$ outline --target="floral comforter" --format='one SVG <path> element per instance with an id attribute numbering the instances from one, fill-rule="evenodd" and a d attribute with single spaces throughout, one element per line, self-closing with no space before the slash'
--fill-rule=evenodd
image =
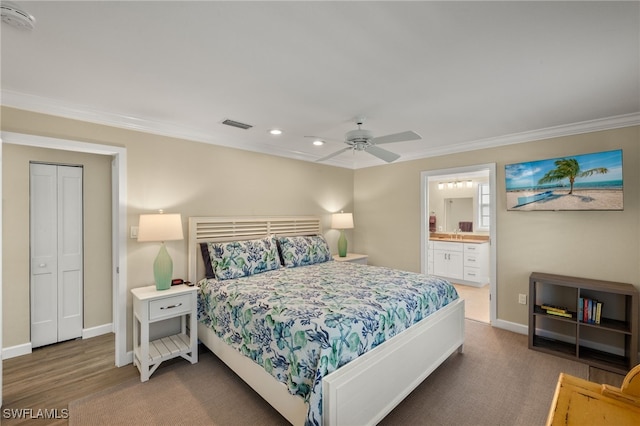
<path id="1" fill-rule="evenodd" d="M 285 268 L 240 278 L 221 281 L 204 279 L 200 284 L 198 311 L 198 320 L 211 327 L 221 339 L 255 361 L 278 380 L 286 384 L 291 393 L 302 397 L 309 405 L 307 424 L 322 425 L 322 406 L 321 383 L 323 377 L 458 298 L 455 288 L 445 280 L 434 277 L 391 269 L 344 262 L 329 262 L 294 268 Z"/>

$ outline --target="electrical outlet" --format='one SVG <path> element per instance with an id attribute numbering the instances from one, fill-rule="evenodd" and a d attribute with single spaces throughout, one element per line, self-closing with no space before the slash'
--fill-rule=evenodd
<path id="1" fill-rule="evenodd" d="M 526 305 L 527 303 L 527 295 L 525 294 L 519 294 L 518 301 L 519 305 L 520 304 Z"/>

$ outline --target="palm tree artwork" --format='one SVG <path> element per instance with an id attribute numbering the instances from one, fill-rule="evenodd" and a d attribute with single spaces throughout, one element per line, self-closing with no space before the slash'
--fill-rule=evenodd
<path id="1" fill-rule="evenodd" d="M 585 171 L 581 171 L 579 163 L 575 158 L 562 158 L 564 159 L 559 159 L 554 162 L 556 168 L 549 171 L 538 181 L 538 185 L 559 181 L 568 178 L 570 183 L 570 188 L 569 195 L 573 194 L 574 183 L 576 178 L 588 177 L 594 174 L 604 174 L 608 173 L 608 169 L 604 167 L 593 168 Z"/>

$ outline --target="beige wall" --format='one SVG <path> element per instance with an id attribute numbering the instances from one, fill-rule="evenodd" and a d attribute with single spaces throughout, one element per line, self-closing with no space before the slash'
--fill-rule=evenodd
<path id="1" fill-rule="evenodd" d="M 527 306 L 518 304 L 518 293 L 528 294 L 528 277 L 531 272 L 537 271 L 632 283 L 640 289 L 640 126 L 585 134 L 393 164 L 356 170 L 354 177 L 354 214 L 357 220 L 355 232 L 355 249 L 369 253 L 370 264 L 383 265 L 420 272 L 420 172 L 489 163 L 497 164 L 497 319 L 527 325 Z M 623 149 L 624 177 L 624 211 L 540 212 L 515 212 L 506 210 L 504 165 L 511 163 L 608 150 Z"/>
<path id="2" fill-rule="evenodd" d="M 3 302 L 3 346 L 8 347 L 29 342 L 30 332 L 29 314 L 30 310 L 29 239 L 29 166 L 31 161 L 83 166 L 84 243 L 85 247 L 84 268 L 84 329 L 112 323 L 111 291 L 111 159 L 103 156 L 3 144 L 3 189 Z"/>
<path id="3" fill-rule="evenodd" d="M 137 132 L 17 110 L 2 107 L 2 130 L 6 131 L 90 142 L 123 147 L 127 150 L 127 172 L 128 226 L 137 225 L 139 213 L 153 212 L 161 208 L 167 212 L 182 213 L 186 238 L 188 216 L 209 215 L 316 215 L 322 217 L 325 233 L 333 249 L 338 235 L 337 231 L 329 229 L 331 211 L 353 211 L 353 171 L 340 168 Z M 128 240 L 128 282 L 130 288 L 153 284 L 152 264 L 158 249 L 157 245 Z M 4 346 L 29 342 L 28 333 L 14 334 L 13 323 L 27 324 L 19 328 L 28 330 L 28 313 L 20 311 L 9 317 L 10 306 L 13 302 L 6 290 L 7 282 L 5 277 L 3 299 Z M 168 242 L 167 248 L 174 261 L 174 277 L 187 277 L 187 240 Z M 3 265 L 5 272 L 11 265 L 7 258 L 6 242 L 8 238 L 5 232 L 4 241 Z M 12 177 L 3 169 L 3 192 L 9 188 Z M 131 330 L 131 297 L 128 293 L 127 331 Z M 15 226 L 5 215 L 5 229 Z M 131 334 L 127 340 L 131 350 Z M 3 165 L 9 161 L 4 157 Z"/>
<path id="4" fill-rule="evenodd" d="M 186 232 L 186 217 L 200 215 L 321 215 L 328 230 L 331 211 L 354 211 L 355 229 L 348 234 L 351 251 L 369 253 L 370 263 L 414 271 L 420 271 L 420 172 L 490 163 L 497 163 L 497 319 L 527 325 L 527 306 L 517 304 L 517 294 L 528 293 L 528 275 L 534 270 L 640 284 L 640 127 L 635 127 L 578 135 L 361 169 L 356 171 L 142 133 L 38 114 L 2 107 L 2 130 L 126 147 L 128 159 L 128 226 L 137 225 L 138 214 L 162 209 L 182 214 Z M 625 210 L 621 212 L 507 212 L 505 203 L 504 164 L 620 148 L 624 150 Z M 4 157 L 3 184 L 5 217 L 3 295 L 4 347 L 28 342 L 28 313 L 12 309 L 13 304 L 28 304 L 28 299 L 15 300 L 8 285 L 8 268 L 28 261 L 28 256 L 19 262 L 7 257 L 16 244 L 29 245 L 27 240 L 7 235 L 7 231 L 24 219 L 16 216 L 11 219 L 7 196 L 14 178 L 9 172 L 9 160 Z M 128 240 L 129 288 L 152 284 L 152 264 L 158 248 L 152 244 Z M 166 244 L 174 260 L 174 276 L 187 276 L 187 242 L 179 241 Z M 333 249 L 337 231 L 326 231 Z M 128 331 L 131 327 L 131 299 L 128 295 Z"/>

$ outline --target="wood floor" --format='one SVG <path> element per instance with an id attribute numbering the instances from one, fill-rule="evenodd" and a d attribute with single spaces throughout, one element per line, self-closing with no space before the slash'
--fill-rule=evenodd
<path id="1" fill-rule="evenodd" d="M 31 354 L 9 359 L 3 361 L 3 401 L 0 424 L 5 425 L 65 425 L 69 422 L 64 418 L 69 402 L 110 387 L 139 376 L 138 371 L 132 364 L 119 368 L 115 366 L 115 335 L 111 333 L 88 339 L 79 339 L 35 349 Z M 43 417 L 55 417 L 47 420 Z"/>

